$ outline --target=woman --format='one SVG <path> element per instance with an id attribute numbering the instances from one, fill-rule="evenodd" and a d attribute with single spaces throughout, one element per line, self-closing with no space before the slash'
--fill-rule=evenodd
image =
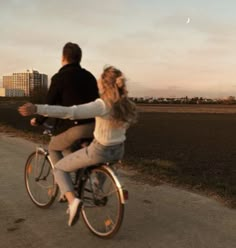
<path id="1" fill-rule="evenodd" d="M 102 163 L 122 159 L 124 152 L 124 142 L 126 138 L 125 134 L 127 129 L 136 119 L 136 109 L 134 103 L 128 99 L 128 93 L 126 87 L 126 80 L 121 71 L 111 66 L 105 68 L 98 82 L 98 86 L 100 97 L 94 101 L 86 104 L 68 107 L 43 105 L 36 105 L 28 103 L 18 108 L 21 115 L 26 116 L 34 114 L 39 114 L 45 116 L 67 119 L 84 119 L 94 117 L 96 121 L 95 125 L 94 138 L 93 142 L 87 147 L 79 150 L 65 157 L 55 164 L 54 175 L 62 194 L 64 194 L 68 201 L 69 205 L 69 218 L 68 225 L 71 226 L 75 224 L 79 217 L 82 201 L 75 196 L 73 186 L 69 172 L 98 163 Z"/>

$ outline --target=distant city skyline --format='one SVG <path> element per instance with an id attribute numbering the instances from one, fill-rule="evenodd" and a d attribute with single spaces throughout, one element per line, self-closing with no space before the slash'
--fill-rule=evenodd
<path id="1" fill-rule="evenodd" d="M 186 97 L 184 96 L 192 97 L 196 97 L 217 98 L 224 98 L 230 96 L 236 96 L 236 91 L 224 90 L 223 87 L 209 91 L 199 90 L 192 90 L 177 88 L 178 87 L 159 88 L 158 86 L 154 88 L 149 88 L 142 84 L 129 81 L 127 82 L 130 94 L 130 96 L 135 97 Z M 16 71 L 18 72 L 14 72 L 7 74 L 9 75 L 2 75 L 5 76 L 11 75 L 14 73 L 20 73 L 20 71 Z M 0 87 L 3 87 L 3 81 L 1 77 L 0 82 Z M 37 69 L 26 69 L 25 72 L 30 71 L 36 70 L 37 72 Z M 50 77 L 49 80 L 48 84 L 50 84 Z"/>
<path id="2" fill-rule="evenodd" d="M 71 0 L 67 2 L 59 0 L 36 0 L 32 1 L 26 0 L 2 0 L 0 4 L 0 21 L 1 37 L 0 50 L 1 54 L 0 67 L 0 83 L 2 80 L 2 76 L 32 68 L 47 74 L 49 78 L 60 69 L 60 63 L 61 51 L 64 44 L 69 41 L 78 43 L 83 51 L 82 66 L 88 69 L 98 78 L 105 64 L 111 64 L 123 70 L 128 79 L 128 87 L 131 95 L 136 96 L 146 95 L 150 93 L 155 96 L 183 96 L 186 92 L 189 96 L 216 97 L 222 97 L 236 94 L 236 48 L 235 44 L 236 38 L 236 2 L 232 0 L 207 0 L 182 0 L 176 1 L 172 0 L 160 1 L 131 0 L 93 1 Z"/>
<path id="3" fill-rule="evenodd" d="M 2 85 L 4 89 L 5 89 L 7 93 L 5 96 L 32 96 L 36 91 L 42 93 L 40 94 L 45 94 L 47 90 L 48 86 L 48 77 L 47 75 L 43 73 L 39 73 L 38 71 L 34 70 L 25 70 L 27 71 L 18 72 L 14 72 L 10 75 L 4 75 Z"/>

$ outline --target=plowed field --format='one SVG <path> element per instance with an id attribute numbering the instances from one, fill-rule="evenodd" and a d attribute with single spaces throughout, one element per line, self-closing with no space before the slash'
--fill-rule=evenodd
<path id="1" fill-rule="evenodd" d="M 225 203 L 236 208 L 236 106 L 202 106 L 196 105 L 186 106 L 158 106 L 139 106 L 139 122 L 127 132 L 126 150 L 125 161 L 144 175 L 144 180 L 155 183 L 166 182 L 173 184 L 180 185 L 223 199 Z M 0 123 L 9 126 L 22 130 L 35 132 L 35 128 L 29 126 L 28 122 L 29 118 L 23 118 L 18 114 L 16 109 L 19 104 L 15 103 L 8 104 L 0 103 Z M 42 131 L 37 130 L 38 133 Z"/>

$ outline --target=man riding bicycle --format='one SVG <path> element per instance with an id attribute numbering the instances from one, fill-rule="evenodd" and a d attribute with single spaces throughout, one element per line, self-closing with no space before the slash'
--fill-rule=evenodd
<path id="1" fill-rule="evenodd" d="M 53 105 L 71 106 L 90 102 L 98 98 L 98 90 L 95 77 L 88 71 L 80 66 L 82 55 L 81 49 L 76 43 L 67 42 L 63 48 L 61 62 L 62 66 L 58 72 L 52 78 L 50 87 L 46 97 L 46 104 Z M 51 160 L 55 165 L 63 156 L 63 151 L 68 151 L 75 141 L 82 138 L 89 138 L 93 137 L 94 125 L 95 121 L 94 118 L 79 120 L 70 120 L 54 119 L 54 135 L 52 137 L 48 147 Z M 31 125 L 41 125 L 46 121 L 47 117 L 39 116 L 31 120 Z"/>

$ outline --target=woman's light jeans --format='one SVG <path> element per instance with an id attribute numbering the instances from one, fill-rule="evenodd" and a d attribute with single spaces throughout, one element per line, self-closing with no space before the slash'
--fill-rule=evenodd
<path id="1" fill-rule="evenodd" d="M 104 146 L 99 143 L 95 140 L 89 145 L 89 146 L 72 153 L 68 155 L 56 163 L 55 166 L 54 173 L 55 179 L 60 188 L 61 194 L 65 194 L 67 192 L 73 192 L 74 190 L 72 182 L 70 175 L 70 172 L 76 171 L 77 169 L 82 168 L 100 163 L 103 163 L 115 161 L 122 159 L 124 152 L 124 143 L 116 145 L 110 146 Z"/>

